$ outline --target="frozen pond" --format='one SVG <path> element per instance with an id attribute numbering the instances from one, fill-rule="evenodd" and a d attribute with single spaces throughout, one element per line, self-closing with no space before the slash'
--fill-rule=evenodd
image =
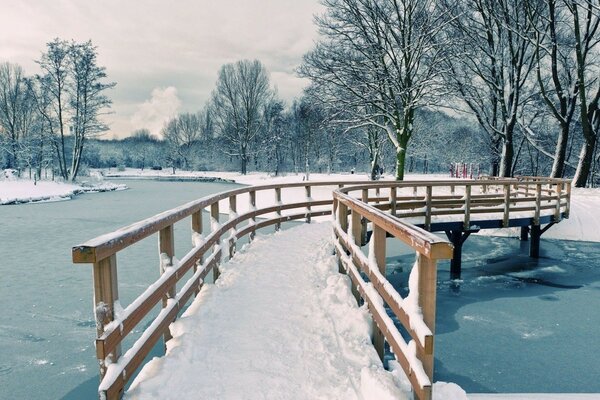
<path id="1" fill-rule="evenodd" d="M 595 243 L 551 240 L 542 240 L 540 260 L 528 258 L 528 243 L 510 238 L 483 237 L 472 234 L 463 247 L 463 268 L 462 281 L 458 283 L 449 281 L 449 262 L 440 263 L 438 277 L 437 316 L 435 351 L 435 380 L 456 382 L 468 392 L 556 392 L 587 392 L 600 393 L 600 336 L 597 331 L 600 326 L 600 244 Z M 402 293 L 407 284 L 407 273 L 415 257 L 411 255 L 388 260 L 388 277 Z"/>
<path id="2" fill-rule="evenodd" d="M 436 380 L 455 381 L 469 392 L 600 392 L 600 362 L 600 337 L 597 333 L 600 321 L 600 245 L 577 242 L 542 241 L 542 258 L 537 262 L 530 260 L 516 239 L 472 237 L 465 242 L 463 280 L 458 288 L 447 281 L 449 266 L 441 263 L 439 273 L 436 351 Z M 71 201 L 64 202 L 0 207 L 0 399 L 70 399 L 94 398 L 98 382 L 98 370 L 93 347 L 95 329 L 92 317 L 92 266 L 71 264 L 70 249 L 73 245 L 205 195 L 233 188 L 230 184 L 182 182 L 126 181 L 132 190 L 80 196 Z M 127 304 L 159 275 L 156 240 L 150 239 L 119 253 L 119 287 L 122 303 Z M 388 273 L 399 289 L 405 286 L 407 267 L 412 265 L 412 255 L 390 259 Z M 176 253 L 179 258 L 191 247 L 189 220 L 175 227 Z M 146 261 L 135 264 L 132 260 L 143 253 Z"/>
<path id="3" fill-rule="evenodd" d="M 71 263 L 70 248 L 76 244 L 206 195 L 234 188 L 232 184 L 212 183 L 138 181 L 126 180 L 126 184 L 132 189 L 119 192 L 82 195 L 71 201 L 0 207 L 0 355 L 0 399 L 72 399 L 95 398 L 98 384 L 98 368 L 94 350 L 95 324 L 92 317 L 92 265 Z M 119 287 L 122 304 L 127 304 L 158 277 L 158 258 L 156 240 L 149 238 L 118 254 Z M 191 247 L 189 220 L 175 226 L 176 255 L 181 258 Z M 134 257 L 143 254 L 146 263 L 130 264 Z"/>

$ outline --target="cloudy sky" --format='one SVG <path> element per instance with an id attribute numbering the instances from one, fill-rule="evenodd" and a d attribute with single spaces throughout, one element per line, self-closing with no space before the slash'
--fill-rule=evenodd
<path id="1" fill-rule="evenodd" d="M 136 129 L 146 127 L 157 135 L 165 120 L 180 111 L 196 111 L 208 100 L 221 65 L 241 59 L 260 59 L 268 68 L 272 81 L 282 98 L 289 102 L 300 93 L 305 83 L 293 74 L 303 54 L 310 49 L 317 35 L 312 16 L 322 10 L 317 0 L 229 0 L 225 1 L 195 0 L 160 1 L 154 0 L 133 1 L 111 0 L 94 1 L 82 0 L 3 0 L 0 15 L 0 62 L 8 61 L 22 65 L 28 75 L 39 72 L 35 62 L 43 51 L 46 43 L 56 37 L 81 41 L 91 39 L 98 48 L 100 65 L 106 66 L 110 80 L 118 82 L 110 94 L 113 101 L 112 114 L 106 118 L 112 129 L 105 137 L 124 137 Z"/>

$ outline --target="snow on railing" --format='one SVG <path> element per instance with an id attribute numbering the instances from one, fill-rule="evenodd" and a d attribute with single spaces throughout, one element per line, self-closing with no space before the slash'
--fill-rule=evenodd
<path id="1" fill-rule="evenodd" d="M 438 230 L 451 229 L 470 232 L 479 229 L 480 222 L 495 227 L 523 226 L 530 223 L 539 242 L 540 223 L 552 224 L 568 217 L 570 205 L 570 180 L 519 176 L 515 178 L 487 179 L 459 181 L 432 181 L 394 182 L 346 186 L 334 192 L 334 232 L 336 252 L 340 261 L 340 271 L 349 274 L 357 301 L 365 300 L 375 321 L 374 344 L 382 359 L 386 340 L 411 383 L 417 399 L 431 399 L 433 378 L 433 344 L 435 329 L 436 265 L 438 260 L 453 258 L 453 244 L 428 232 L 435 226 Z M 403 298 L 386 279 L 385 272 L 386 238 L 389 234 L 413 248 L 417 256 L 409 277 L 407 297 Z M 413 340 L 407 343 L 387 314 L 386 305 Z M 369 246 L 367 256 L 360 247 L 368 242 Z M 370 195 L 370 189 L 375 189 L 375 198 Z"/>
<path id="2" fill-rule="evenodd" d="M 286 221 L 303 220 L 309 222 L 314 218 L 335 213 L 337 217 L 334 226 L 341 263 L 352 276 L 356 293 L 371 298 L 374 318 L 380 331 L 373 339 L 381 356 L 385 337 L 400 360 L 418 393 L 426 398 L 432 380 L 434 328 L 431 309 L 435 304 L 435 260 L 448 257 L 448 243 L 413 225 L 398 221 L 397 216 L 430 228 L 441 220 L 458 220 L 467 230 L 473 223 L 473 215 L 497 215 L 504 224 L 514 218 L 530 213 L 535 223 L 569 217 L 570 181 L 525 176 L 525 178 L 507 181 L 492 179 L 475 181 L 387 182 L 306 182 L 290 184 L 276 184 L 238 188 L 199 199 L 89 241 L 72 249 L 73 263 L 93 263 L 94 279 L 94 309 L 97 325 L 96 354 L 99 361 L 102 380 L 100 395 L 107 399 L 118 399 L 128 381 L 162 335 L 166 343 L 170 338 L 169 326 L 188 301 L 199 293 L 207 275 L 212 271 L 214 281 L 219 277 L 219 265 L 224 257 L 233 257 L 238 240 L 247 236 L 252 240 L 257 230 L 273 225 L 277 231 Z M 156 233 L 159 237 L 160 277 L 130 304 L 123 309 L 119 303 L 116 253 Z M 419 273 L 411 281 L 409 296 L 403 300 L 385 277 L 385 234 L 390 234 L 404 241 L 418 253 L 416 267 Z M 190 217 L 192 249 L 178 261 L 175 257 L 173 224 Z M 121 344 L 162 300 L 162 309 L 130 349 L 121 357 Z M 414 340 L 402 344 L 386 316 L 381 313 L 381 300 L 391 309 Z M 313 196 L 313 187 L 341 188 L 353 185 L 324 198 Z M 359 248 L 368 241 L 368 229 L 372 232 L 369 256 L 365 256 Z M 177 283 L 192 269 L 193 274 L 180 291 L 176 292 Z M 282 201 L 283 190 L 293 192 L 295 201 Z M 368 276 L 369 284 L 360 284 L 358 268 Z M 220 209 L 220 204 L 229 200 L 229 212 Z M 346 194 L 358 190 L 361 201 Z M 237 204 L 242 197 L 248 199 L 248 204 Z M 273 190 L 276 196 L 264 196 Z"/>
<path id="3" fill-rule="evenodd" d="M 204 284 L 206 276 L 213 271 L 213 281 L 218 280 L 220 264 L 228 247 L 230 259 L 234 254 L 238 240 L 246 236 L 252 240 L 257 230 L 272 225 L 279 229 L 283 222 L 306 219 L 331 214 L 332 198 L 315 200 L 309 196 L 301 202 L 281 202 L 281 190 L 305 189 L 315 186 L 339 186 L 338 182 L 297 183 L 239 188 L 205 197 L 89 241 L 72 249 L 73 263 L 93 263 L 94 275 L 94 311 L 97 323 L 96 353 L 100 366 L 101 384 L 99 388 L 99 397 L 107 399 L 120 398 L 127 383 L 141 365 L 145 357 L 162 336 L 165 343 L 171 338 L 169 327 L 189 300 L 198 294 Z M 159 235 L 159 254 L 160 276 L 130 304 L 123 309 L 119 304 L 116 253 L 156 233 Z M 191 216 L 191 237 L 192 249 L 178 261 L 175 257 L 173 224 Z M 162 309 L 131 347 L 122 355 L 121 344 L 162 300 Z M 257 207 L 257 194 L 275 190 L 275 201 L 267 202 L 261 197 L 260 207 Z M 180 291 L 176 293 L 176 286 L 190 269 L 194 272 Z M 238 210 L 238 200 L 245 194 L 250 199 L 244 210 Z M 229 199 L 229 213 L 221 212 L 219 202 Z M 360 182 L 347 182 L 343 184 L 356 184 Z"/>

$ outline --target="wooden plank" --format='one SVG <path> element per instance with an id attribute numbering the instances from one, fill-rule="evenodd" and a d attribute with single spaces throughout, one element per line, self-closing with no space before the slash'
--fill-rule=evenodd
<path id="1" fill-rule="evenodd" d="M 160 275 L 164 274 L 167 268 L 173 268 L 173 259 L 175 255 L 174 244 L 174 235 L 173 224 L 164 228 L 159 231 L 159 243 Z M 175 298 L 176 288 L 174 284 L 173 286 L 169 288 L 165 296 L 163 296 L 162 303 L 163 310 L 167 305 L 168 300 Z M 163 334 L 165 350 L 166 350 L 166 343 L 173 337 L 168 329 L 166 329 Z"/>

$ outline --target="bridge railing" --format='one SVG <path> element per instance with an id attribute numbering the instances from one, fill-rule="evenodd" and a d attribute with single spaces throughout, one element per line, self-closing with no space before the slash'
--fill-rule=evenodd
<path id="1" fill-rule="evenodd" d="M 94 308 L 97 330 L 96 353 L 100 366 L 100 379 L 99 394 L 107 399 L 119 399 L 128 382 L 141 365 L 144 359 L 162 336 L 166 342 L 171 338 L 169 327 L 189 300 L 199 293 L 207 275 L 212 271 L 214 281 L 219 277 L 218 266 L 224 257 L 231 257 L 236 250 L 236 241 L 248 235 L 251 241 L 257 230 L 272 225 L 278 230 L 283 222 L 301 220 L 310 222 L 311 218 L 331 214 L 332 189 L 322 190 L 315 197 L 314 188 L 326 186 L 340 187 L 357 182 L 308 182 L 304 183 L 256 186 L 240 188 L 205 197 L 91 240 L 72 249 L 73 263 L 93 264 Z M 160 277 L 123 310 L 120 306 L 117 255 L 120 251 L 140 241 L 158 235 L 158 260 Z M 174 224 L 185 219 L 190 219 L 193 248 L 180 261 L 175 260 Z M 131 347 L 123 354 L 122 343 L 160 302 L 162 309 Z M 211 221 L 209 231 L 203 233 L 203 220 L 208 215 Z M 257 196 L 266 196 L 271 199 L 261 202 L 265 207 L 257 209 Z M 297 199 L 297 188 L 303 188 L 305 198 Z M 190 270 L 194 273 L 185 282 L 181 282 Z M 243 199 L 247 204 L 243 210 L 238 209 Z"/>
<path id="2" fill-rule="evenodd" d="M 336 252 L 340 261 L 340 271 L 348 274 L 352 281 L 352 289 L 359 302 L 363 300 L 367 304 L 376 326 L 373 339 L 375 347 L 382 360 L 386 341 L 411 382 L 416 398 L 429 400 L 432 396 L 437 270 L 436 265 L 439 260 L 452 258 L 453 248 L 449 242 L 427 231 L 436 220 L 448 221 L 455 217 L 464 230 L 472 229 L 473 215 L 480 214 L 487 220 L 496 221 L 501 228 L 510 226 L 511 219 L 520 218 L 530 219 L 530 223 L 539 225 L 541 215 L 550 217 L 553 223 L 568 215 L 570 200 L 570 180 L 528 177 L 515 179 L 390 182 L 374 184 L 366 183 L 352 185 L 334 192 L 334 224 Z M 409 295 L 403 299 L 387 280 L 385 275 L 386 236 L 393 236 L 412 248 L 416 254 L 416 261 L 409 280 Z M 411 339 L 408 344 L 388 315 L 387 308 L 395 316 Z M 361 247 L 367 244 L 369 248 L 366 255 Z M 426 229 L 418 228 L 415 224 L 421 225 Z"/>
<path id="3" fill-rule="evenodd" d="M 570 181 L 531 177 L 519 179 L 465 181 L 359 182 L 314 182 L 244 187 L 205 197 L 89 241 L 72 249 L 73 262 L 93 264 L 94 306 L 97 328 L 96 353 L 100 366 L 100 394 L 107 399 L 119 398 L 128 382 L 156 343 L 163 337 L 165 342 L 170 339 L 169 327 L 189 300 L 198 294 L 208 274 L 212 272 L 214 280 L 218 278 L 218 266 L 224 257 L 231 257 L 235 252 L 237 240 L 247 236 L 252 240 L 258 229 L 274 225 L 277 230 L 285 221 L 300 220 L 310 222 L 312 218 L 332 214 L 332 205 L 336 216 L 335 231 L 338 239 L 336 246 L 342 264 L 354 283 L 356 293 L 360 293 L 374 311 L 374 318 L 381 331 L 375 338 L 381 356 L 385 337 L 397 356 L 406 349 L 399 361 L 409 376 L 419 398 L 426 399 L 431 395 L 435 309 L 436 260 L 452 257 L 452 247 L 445 241 L 412 224 L 421 224 L 428 230 L 435 218 L 459 218 L 466 230 L 471 226 L 472 214 L 492 214 L 501 219 L 503 227 L 518 213 L 526 213 L 539 223 L 542 213 L 550 213 L 556 221 L 569 214 Z M 160 277 L 124 309 L 120 308 L 117 255 L 121 250 L 157 234 L 158 238 L 158 260 Z M 404 302 L 385 278 L 385 238 L 388 233 L 411 246 L 418 255 L 416 264 L 419 275 L 418 284 L 420 295 L 411 312 L 401 306 Z M 175 257 L 174 224 L 185 219 L 190 220 L 193 249 L 178 261 Z M 378 297 L 385 301 L 415 340 L 416 346 L 405 348 L 400 336 L 390 326 Z M 123 354 L 122 343 L 160 302 L 162 309 L 131 347 Z M 372 261 L 362 255 L 359 247 L 366 242 L 368 223 L 372 225 Z M 368 275 L 375 292 L 360 277 L 359 269 Z M 211 228 L 203 232 L 203 219 L 208 216 Z M 297 199 L 298 188 L 303 188 L 305 198 Z M 261 196 L 261 208 L 257 208 L 257 196 Z M 422 311 L 422 321 L 417 317 L 419 306 Z M 341 189 L 332 194 L 332 187 Z"/>

